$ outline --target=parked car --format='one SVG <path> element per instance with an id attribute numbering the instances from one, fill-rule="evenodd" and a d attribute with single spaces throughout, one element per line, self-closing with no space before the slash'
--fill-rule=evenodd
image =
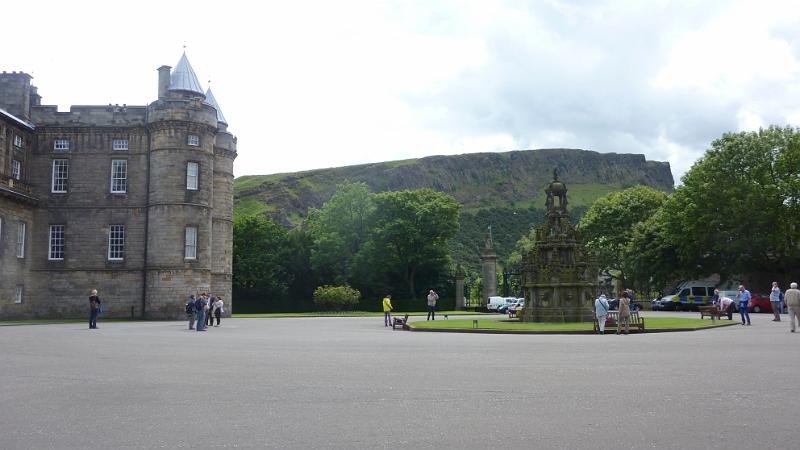
<path id="1" fill-rule="evenodd" d="M 505 304 L 500 305 L 497 309 L 497 312 L 502 313 L 507 313 L 509 308 L 513 305 L 516 304 L 521 301 L 525 300 L 521 298 L 508 297 L 504 297 Z"/>
<path id="2" fill-rule="evenodd" d="M 769 297 L 770 296 L 758 293 L 752 293 L 750 301 L 748 303 L 748 307 L 749 311 L 756 313 L 772 313 L 772 308 Z"/>
<path id="3" fill-rule="evenodd" d="M 610 299 L 608 300 L 609 304 L 609 310 L 618 310 L 619 303 L 619 299 Z M 629 306 L 630 306 L 631 311 L 638 311 L 642 308 L 641 307 L 640 303 L 639 303 L 635 301 L 631 302 Z"/>

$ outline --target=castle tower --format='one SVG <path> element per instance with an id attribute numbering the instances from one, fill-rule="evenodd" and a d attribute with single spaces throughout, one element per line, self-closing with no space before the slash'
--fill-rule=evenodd
<path id="1" fill-rule="evenodd" d="M 148 106 L 148 125 L 150 141 L 147 214 L 146 289 L 143 314 L 147 318 L 170 319 L 183 318 L 183 302 L 189 294 L 210 291 L 213 254 L 212 245 L 212 223 L 215 181 L 215 141 L 218 130 L 218 111 L 208 102 L 200 84 L 185 54 L 170 74 L 167 90 L 166 67 L 159 68 L 159 99 Z"/>
<path id="2" fill-rule="evenodd" d="M 232 310 L 232 269 L 233 223 L 232 219 L 233 203 L 233 162 L 237 155 L 236 150 L 236 139 L 227 129 L 228 124 L 210 88 L 206 93 L 206 103 L 215 108 L 217 116 L 218 131 L 213 149 L 214 153 L 212 229 L 212 250 L 213 258 L 211 262 L 211 292 L 223 298 L 225 305 L 225 314 L 229 314 Z"/>

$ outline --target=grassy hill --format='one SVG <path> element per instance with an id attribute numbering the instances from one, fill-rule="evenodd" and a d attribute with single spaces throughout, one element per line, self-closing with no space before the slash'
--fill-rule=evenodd
<path id="1" fill-rule="evenodd" d="M 349 182 L 364 182 L 375 192 L 421 188 L 425 187 L 450 194 L 461 203 L 461 230 L 452 245 L 454 258 L 469 268 L 476 268 L 478 251 L 488 224 L 492 224 L 495 244 L 501 260 L 505 259 L 518 239 L 534 224 L 542 222 L 544 211 L 544 188 L 552 178 L 553 168 L 558 168 L 559 178 L 567 184 L 571 212 L 575 222 L 594 200 L 606 194 L 639 184 L 643 184 L 664 191 L 671 191 L 674 183 L 668 162 L 646 161 L 644 155 L 605 153 L 576 149 L 543 149 L 506 152 L 442 156 L 288 173 L 239 177 L 234 181 L 235 216 L 262 214 L 287 227 L 299 226 L 306 216 L 309 207 L 319 207 L 332 196 L 338 184 Z"/>

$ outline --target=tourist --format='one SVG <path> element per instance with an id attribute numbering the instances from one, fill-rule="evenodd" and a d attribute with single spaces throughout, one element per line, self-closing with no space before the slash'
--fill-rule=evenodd
<path id="1" fill-rule="evenodd" d="M 609 304 L 604 294 L 602 294 L 595 300 L 595 313 L 597 320 L 599 330 L 599 334 L 603 335 L 604 333 L 606 321 L 609 309 Z"/>
<path id="2" fill-rule="evenodd" d="M 205 321 L 206 317 L 206 311 L 209 309 L 208 300 L 205 293 L 204 293 L 199 296 L 196 303 L 197 314 L 196 331 L 206 331 Z"/>
<path id="3" fill-rule="evenodd" d="M 391 312 L 393 308 L 391 302 L 391 295 L 387 294 L 384 298 L 382 302 L 384 317 L 385 327 L 392 325 L 392 320 L 390 312 Z"/>
<path id="4" fill-rule="evenodd" d="M 741 317 L 742 325 L 751 325 L 750 319 L 749 315 L 748 304 L 751 298 L 751 293 L 741 284 L 738 289 L 737 297 L 739 310 Z"/>
<path id="5" fill-rule="evenodd" d="M 621 334 L 623 322 L 625 325 L 625 329 L 624 333 L 625 335 L 629 334 L 630 312 L 630 301 L 628 297 L 628 292 L 623 291 L 620 296 L 619 303 L 619 307 L 617 329 L 616 334 Z"/>
<path id="6" fill-rule="evenodd" d="M 90 306 L 90 312 L 89 329 L 97 329 L 97 325 L 96 322 L 99 310 L 101 306 L 101 302 L 98 296 L 98 292 L 96 289 L 92 289 L 91 294 L 89 298 Z"/>
<path id="7" fill-rule="evenodd" d="M 777 282 L 772 282 L 772 285 L 770 295 L 770 303 L 773 311 L 774 317 L 773 321 L 780 321 L 781 307 L 781 300 L 782 294 Z"/>
<path id="8" fill-rule="evenodd" d="M 217 322 L 216 326 L 219 327 L 220 325 L 221 315 L 224 311 L 223 310 L 223 305 L 224 305 L 221 297 L 217 297 L 215 302 L 213 304 L 214 315 L 216 318 L 216 322 Z"/>
<path id="9" fill-rule="evenodd" d="M 788 308 L 788 316 L 790 323 L 790 331 L 794 333 L 796 329 L 795 322 L 795 318 L 800 325 L 800 290 L 797 289 L 798 286 L 796 282 L 792 282 L 789 289 L 785 292 L 784 299 Z"/>
<path id="10" fill-rule="evenodd" d="M 735 304 L 733 300 L 726 296 L 722 296 L 719 300 L 719 306 L 721 312 L 725 312 L 727 314 L 728 320 L 732 320 L 732 318 L 735 308 Z"/>
<path id="11" fill-rule="evenodd" d="M 206 297 L 208 304 L 206 323 L 207 326 L 213 326 L 213 315 L 214 305 L 217 299 L 216 295 L 211 294 L 207 294 Z"/>
<path id="12" fill-rule="evenodd" d="M 431 289 L 428 294 L 427 299 L 428 311 L 427 320 L 435 320 L 435 312 L 436 302 L 439 297 L 435 291 Z"/>
<path id="13" fill-rule="evenodd" d="M 196 312 L 195 303 L 196 302 L 194 294 L 190 294 L 190 295 L 185 306 L 185 311 L 188 317 L 189 325 L 189 329 L 192 330 L 194 329 L 194 325 Z"/>

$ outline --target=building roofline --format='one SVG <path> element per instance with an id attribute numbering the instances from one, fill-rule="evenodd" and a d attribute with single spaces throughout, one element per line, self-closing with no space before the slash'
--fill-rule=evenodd
<path id="1" fill-rule="evenodd" d="M 0 109 L 0 115 L 2 115 L 33 131 L 35 130 L 35 126 L 34 125 L 15 116 L 1 108 Z"/>

